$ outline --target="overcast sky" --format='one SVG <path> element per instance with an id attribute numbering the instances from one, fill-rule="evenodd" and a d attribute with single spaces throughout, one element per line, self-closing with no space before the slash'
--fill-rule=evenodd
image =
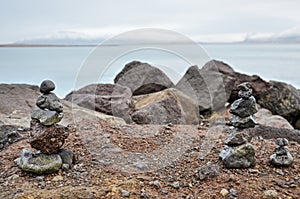
<path id="1" fill-rule="evenodd" d="M 139 28 L 162 28 L 176 31 L 197 40 L 218 41 L 237 41 L 246 36 L 251 36 L 255 37 L 263 35 L 299 34 L 300 30 L 300 16 L 299 12 L 300 4 L 300 0 L 206 0 L 152 0 L 148 1 L 138 0 L 85 0 L 23 0 L 10 0 L 6 1 L 2 0 L 0 4 L 0 43 L 6 43 L 37 38 L 68 37 L 103 37 L 108 38 L 119 34 L 125 31 L 133 30 Z"/>

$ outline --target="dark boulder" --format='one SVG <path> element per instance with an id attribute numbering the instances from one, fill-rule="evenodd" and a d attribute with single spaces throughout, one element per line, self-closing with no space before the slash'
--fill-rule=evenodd
<path id="1" fill-rule="evenodd" d="M 169 88 L 174 87 L 174 85 L 167 75 L 159 69 L 147 63 L 143 63 L 138 61 L 133 61 L 127 64 L 126 64 L 122 71 L 115 77 L 114 82 L 116 84 L 118 84 L 130 88 L 133 94 L 134 95 L 138 95 L 147 94 L 163 90 Z"/>
<path id="2" fill-rule="evenodd" d="M 196 101 L 199 107 L 200 112 L 205 115 L 206 113 L 210 113 L 216 111 L 224 110 L 225 104 L 230 97 L 231 91 L 235 82 L 235 79 L 229 76 L 224 75 L 219 72 L 215 66 L 207 67 L 207 64 L 201 70 L 196 66 L 191 66 L 182 78 L 177 84 L 175 88 L 179 90 Z"/>
<path id="3" fill-rule="evenodd" d="M 233 68 L 227 64 L 221 61 L 213 60 L 205 64 L 204 68 L 207 70 L 218 70 L 218 72 L 228 77 L 234 78 L 235 82 L 228 102 L 232 102 L 238 99 L 238 91 L 239 93 L 238 85 L 239 85 L 244 82 L 248 82 L 252 85 L 253 91 L 253 96 L 258 100 L 260 96 L 260 94 L 268 89 L 271 85 L 269 82 L 267 82 L 260 77 L 256 75 L 251 76 L 237 72 L 235 72 Z"/>
<path id="4" fill-rule="evenodd" d="M 279 115 L 285 118 L 293 125 L 295 124 L 300 117 L 300 95 L 297 89 L 291 85 L 282 82 L 270 81 L 271 85 L 272 85 L 269 89 L 264 92 L 261 93 L 258 102 L 261 106 L 269 110 L 274 114 Z"/>
<path id="5" fill-rule="evenodd" d="M 91 84 L 80 89 L 76 91 L 73 91 L 66 96 L 65 100 L 72 102 L 82 107 L 83 107 L 100 112 L 110 115 L 123 118 L 127 123 L 132 123 L 130 115 L 132 111 L 133 107 L 132 98 L 132 93 L 130 89 L 126 87 L 120 85 L 106 84 Z"/>

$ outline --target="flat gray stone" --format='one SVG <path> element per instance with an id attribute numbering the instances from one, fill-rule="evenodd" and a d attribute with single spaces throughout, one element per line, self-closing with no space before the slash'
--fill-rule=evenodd
<path id="1" fill-rule="evenodd" d="M 250 142 L 252 138 L 246 131 L 241 130 L 233 129 L 231 133 L 225 138 L 224 142 L 226 145 L 233 146 L 241 145 L 247 142 Z"/>
<path id="2" fill-rule="evenodd" d="M 61 121 L 63 117 L 63 115 L 62 113 L 58 114 L 57 112 L 53 111 L 38 109 L 36 109 L 32 112 L 31 117 L 31 118 L 37 120 L 42 124 L 46 126 L 50 126 L 57 123 Z"/>
<path id="3" fill-rule="evenodd" d="M 33 173 L 41 175 L 56 172 L 60 169 L 62 165 L 62 161 L 61 157 L 57 154 L 52 154 L 48 155 L 40 153 L 38 154 L 33 154 L 31 150 L 27 148 L 26 148 L 21 151 L 21 156 L 17 159 L 17 163 L 18 167 L 24 171 Z"/>

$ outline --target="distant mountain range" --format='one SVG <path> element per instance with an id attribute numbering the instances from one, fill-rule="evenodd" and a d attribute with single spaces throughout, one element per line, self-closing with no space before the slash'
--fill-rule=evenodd
<path id="1" fill-rule="evenodd" d="M 278 33 L 269 33 L 237 34 L 230 36 L 222 34 L 210 35 L 200 35 L 190 36 L 190 38 L 196 42 L 201 43 L 300 43 L 300 28 L 294 28 Z M 26 45 L 39 45 L 70 45 L 74 46 L 89 45 L 97 45 L 105 41 L 107 37 L 96 35 L 90 35 L 85 33 L 70 31 L 61 31 L 54 33 L 39 37 L 32 38 L 20 40 L 14 43 L 6 44 L 7 45 L 19 46 Z M 161 33 L 153 32 L 155 34 L 148 33 L 147 31 L 145 35 L 129 35 L 129 37 L 119 37 L 117 41 L 114 37 L 112 45 L 137 43 L 139 44 L 144 42 L 163 43 L 179 43 L 188 41 L 186 40 L 181 40 L 181 37 L 176 37 L 176 34 L 166 31 L 167 32 L 162 31 Z M 110 45 L 110 42 L 105 43 L 109 45 Z"/>

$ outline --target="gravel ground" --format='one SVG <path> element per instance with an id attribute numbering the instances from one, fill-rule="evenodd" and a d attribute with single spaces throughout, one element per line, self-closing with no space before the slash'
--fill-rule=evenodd
<path id="1" fill-rule="evenodd" d="M 268 140 L 260 138 L 253 138 L 251 142 L 256 148 L 256 166 L 249 169 L 226 169 L 218 156 L 224 146 L 223 141 L 227 134 L 228 127 L 224 125 L 213 126 L 208 122 L 193 126 L 175 125 L 114 125 L 101 121 L 84 120 L 78 124 L 72 126 L 73 130 L 66 142 L 64 148 L 72 149 L 75 153 L 76 161 L 70 170 L 42 176 L 38 176 L 21 171 L 16 165 L 14 161 L 24 147 L 30 148 L 28 141 L 29 130 L 20 131 L 24 139 L 0 149 L 0 198 L 190 198 L 259 198 L 263 198 L 268 192 L 277 193 L 277 198 L 299 198 L 300 194 L 300 144 L 293 142 L 289 142 L 289 149 L 294 158 L 294 163 L 288 168 L 275 168 L 269 164 L 269 157 L 275 149 L 274 139 Z M 205 178 L 199 174 L 200 167 L 210 164 L 220 168 L 217 176 Z"/>

